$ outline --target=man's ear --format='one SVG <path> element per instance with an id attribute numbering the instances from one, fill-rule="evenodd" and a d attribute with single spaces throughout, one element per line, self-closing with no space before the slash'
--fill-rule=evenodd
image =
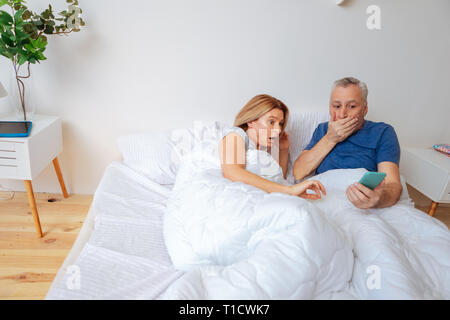
<path id="1" fill-rule="evenodd" d="M 364 117 L 367 115 L 368 111 L 368 104 L 366 104 L 364 113 Z"/>

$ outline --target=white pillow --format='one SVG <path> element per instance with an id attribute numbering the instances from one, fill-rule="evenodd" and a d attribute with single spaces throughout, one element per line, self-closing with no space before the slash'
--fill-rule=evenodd
<path id="1" fill-rule="evenodd" d="M 217 121 L 207 122 L 195 121 L 193 127 L 188 129 L 179 129 L 168 131 L 153 132 L 141 134 L 134 134 L 120 137 L 116 140 L 123 157 L 123 163 L 132 169 L 142 174 L 157 183 L 164 185 L 170 185 L 174 184 L 179 165 L 186 155 L 202 142 L 213 139 L 218 140 L 225 127 L 230 127 L 225 124 Z"/>
<path id="2" fill-rule="evenodd" d="M 140 134 L 135 134 L 118 137 L 117 142 L 123 158 L 123 163 L 132 169 L 144 175 L 154 182 L 165 185 L 174 183 L 177 170 L 177 162 L 173 160 L 174 157 L 170 131 L 155 132 Z M 184 132 L 189 133 L 187 129 Z"/>
<path id="3" fill-rule="evenodd" d="M 290 141 L 290 145 L 288 169 L 288 174 L 287 179 L 290 183 L 294 183 L 294 178 L 292 172 L 294 162 L 310 141 L 315 130 L 320 123 L 329 121 L 329 115 L 328 111 L 322 111 L 320 112 L 292 112 L 290 113 L 286 130 L 289 134 Z"/>

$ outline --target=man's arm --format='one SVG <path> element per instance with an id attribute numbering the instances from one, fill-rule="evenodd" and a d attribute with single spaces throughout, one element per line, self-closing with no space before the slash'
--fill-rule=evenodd
<path id="1" fill-rule="evenodd" d="M 382 172 L 386 173 L 385 183 L 378 203 L 376 206 L 378 208 L 388 207 L 393 205 L 397 203 L 402 193 L 403 189 L 401 183 L 399 169 L 398 165 L 395 163 L 386 161 L 378 164 L 378 172 Z"/>
<path id="2" fill-rule="evenodd" d="M 338 143 L 343 141 L 354 132 L 358 124 L 358 118 L 345 118 L 337 121 L 334 116 L 333 118 L 329 120 L 327 133 L 309 150 L 304 150 L 295 161 L 293 171 L 294 178 L 298 180 L 302 179 L 312 173 L 320 164 L 328 154 L 336 145 Z"/>
<path id="3" fill-rule="evenodd" d="M 386 173 L 386 177 L 382 183 L 373 190 L 370 189 L 358 183 L 349 186 L 346 193 L 349 200 L 357 207 L 362 209 L 375 208 L 383 208 L 392 206 L 397 203 L 401 195 L 403 189 L 401 183 L 399 169 L 396 163 L 386 161 L 378 163 L 378 172 L 382 172 Z"/>
<path id="4" fill-rule="evenodd" d="M 317 168 L 330 151 L 335 147 L 336 143 L 330 141 L 326 135 L 313 147 L 309 150 L 304 150 L 299 156 L 294 163 L 293 173 L 295 180 L 300 180 L 304 178 L 310 174 L 317 169 Z"/>

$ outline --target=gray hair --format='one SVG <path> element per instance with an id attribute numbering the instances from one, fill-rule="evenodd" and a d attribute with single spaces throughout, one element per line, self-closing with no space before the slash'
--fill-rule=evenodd
<path id="1" fill-rule="evenodd" d="M 353 84 L 358 86 L 361 90 L 363 99 L 365 103 L 366 106 L 367 104 L 368 90 L 367 85 L 363 82 L 353 77 L 345 77 L 334 82 L 332 90 L 333 90 L 338 87 L 346 87 L 349 85 Z"/>

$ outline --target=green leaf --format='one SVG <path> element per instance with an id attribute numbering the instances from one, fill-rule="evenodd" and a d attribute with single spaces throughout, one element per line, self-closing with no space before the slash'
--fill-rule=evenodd
<path id="1" fill-rule="evenodd" d="M 18 30 L 16 30 L 16 41 L 19 42 L 20 42 L 24 40 L 29 38 L 29 34 L 25 32 Z"/>
<path id="2" fill-rule="evenodd" d="M 31 18 L 32 14 L 29 10 L 25 10 L 23 13 L 22 18 L 24 20 L 29 20 Z"/>
<path id="3" fill-rule="evenodd" d="M 28 57 L 23 55 L 19 55 L 18 60 L 19 65 L 23 65 L 24 63 L 28 61 Z"/>
<path id="4" fill-rule="evenodd" d="M 25 25 L 24 23 L 23 30 L 29 34 L 30 34 L 36 29 L 37 29 L 35 25 L 31 23 L 26 23 Z"/>
<path id="5" fill-rule="evenodd" d="M 14 14 L 14 19 L 16 22 L 17 23 L 19 21 L 23 21 L 22 16 L 25 10 L 22 9 L 18 11 Z"/>
<path id="6" fill-rule="evenodd" d="M 14 59 L 14 55 L 10 53 L 6 50 L 2 51 L 0 51 L 0 54 L 4 56 L 9 59 L 13 60 Z"/>
<path id="7" fill-rule="evenodd" d="M 0 7 L 8 3 L 8 0 L 0 0 Z"/>
<path id="8" fill-rule="evenodd" d="M 18 50 L 19 49 L 15 47 L 11 47 L 6 49 L 12 56 L 15 56 L 17 54 Z"/>
<path id="9" fill-rule="evenodd" d="M 13 24 L 13 20 L 12 16 L 8 13 L 2 10 L 0 10 L 0 25 L 11 25 Z"/>
<path id="10" fill-rule="evenodd" d="M 12 37 L 5 32 L 1 32 L 1 38 L 2 42 L 6 44 L 6 45 L 10 47 L 14 47 L 15 45 L 15 38 L 13 39 L 10 38 Z"/>
<path id="11" fill-rule="evenodd" d="M 30 43 L 28 43 L 24 45 L 25 49 L 26 49 L 31 52 L 35 51 L 34 50 L 34 48 L 32 44 Z"/>
<path id="12" fill-rule="evenodd" d="M 44 31 L 45 34 L 53 34 L 54 30 L 54 27 L 50 25 L 47 25 Z"/>
<path id="13" fill-rule="evenodd" d="M 35 20 L 34 19 L 33 24 L 38 27 L 43 25 L 42 21 L 40 20 Z"/>
<path id="14" fill-rule="evenodd" d="M 47 60 L 47 59 L 43 54 L 42 52 L 38 52 L 37 55 L 38 59 L 41 60 Z"/>

